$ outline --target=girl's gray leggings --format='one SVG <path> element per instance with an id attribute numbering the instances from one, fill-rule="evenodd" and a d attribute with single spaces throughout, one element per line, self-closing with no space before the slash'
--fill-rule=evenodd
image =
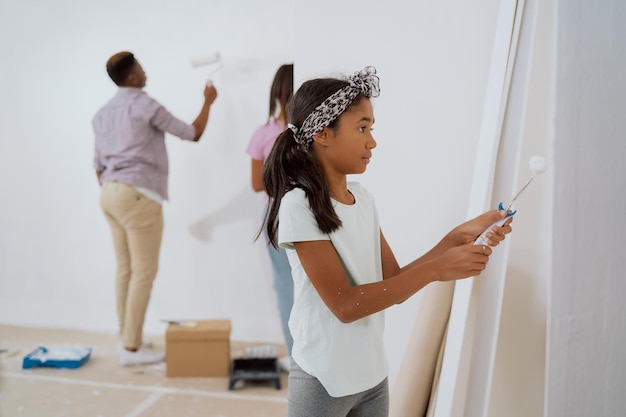
<path id="1" fill-rule="evenodd" d="M 388 417 L 389 402 L 388 379 L 383 380 L 380 384 L 363 392 L 342 397 L 333 397 L 329 395 L 318 379 L 313 377 L 301 369 L 292 358 L 288 381 L 288 417 Z"/>

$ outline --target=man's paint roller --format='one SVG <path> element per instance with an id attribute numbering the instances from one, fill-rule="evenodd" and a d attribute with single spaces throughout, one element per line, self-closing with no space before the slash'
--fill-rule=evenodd
<path id="1" fill-rule="evenodd" d="M 211 83 L 210 77 L 221 68 L 222 64 L 222 60 L 221 55 L 217 50 L 213 52 L 205 55 L 200 55 L 192 57 L 190 61 L 191 62 L 191 66 L 195 68 L 208 66 L 212 66 L 207 76 L 209 79 L 206 83 L 210 85 Z"/>

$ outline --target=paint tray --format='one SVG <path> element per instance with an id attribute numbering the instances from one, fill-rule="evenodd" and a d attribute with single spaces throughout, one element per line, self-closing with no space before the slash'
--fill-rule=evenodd
<path id="1" fill-rule="evenodd" d="M 29 369 L 35 367 L 50 367 L 75 369 L 81 366 L 89 360 L 92 350 L 90 347 L 48 347 L 40 346 L 23 358 L 22 369 Z"/>
<path id="2" fill-rule="evenodd" d="M 231 361 L 229 390 L 233 390 L 237 381 L 242 380 L 265 380 L 273 382 L 276 389 L 281 390 L 280 373 L 276 357 L 272 358 L 263 358 L 235 359 Z"/>

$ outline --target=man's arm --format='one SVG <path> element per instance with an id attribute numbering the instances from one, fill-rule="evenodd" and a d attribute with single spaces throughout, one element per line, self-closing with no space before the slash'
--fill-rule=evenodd
<path id="1" fill-rule="evenodd" d="M 196 119 L 192 123 L 195 129 L 195 134 L 194 141 L 198 141 L 202 135 L 207 125 L 209 116 L 209 111 L 211 106 L 215 100 L 217 96 L 217 92 L 215 88 L 212 83 L 205 86 L 204 95 L 204 102 L 201 110 L 199 114 Z"/>

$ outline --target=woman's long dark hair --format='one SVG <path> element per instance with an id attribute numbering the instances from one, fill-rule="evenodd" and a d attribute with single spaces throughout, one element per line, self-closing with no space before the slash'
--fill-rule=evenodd
<path id="1" fill-rule="evenodd" d="M 300 188 L 304 190 L 319 228 L 324 233 L 330 233 L 341 227 L 341 222 L 333 207 L 326 177 L 322 167 L 315 157 L 312 146 L 305 148 L 297 143 L 290 129 L 286 129 L 278 137 L 264 164 L 263 173 L 263 179 L 264 187 L 270 199 L 269 207 L 265 216 L 264 225 L 269 241 L 273 246 L 277 247 L 278 213 L 282 198 L 287 192 L 295 188 Z M 340 89 L 348 85 L 348 81 L 332 78 L 320 78 L 304 82 L 289 102 L 287 108 L 288 122 L 300 128 L 308 115 L 327 98 Z M 332 129 L 337 127 L 339 117 L 327 126 Z M 357 104 L 361 98 L 357 98 L 352 104 Z"/>
<path id="2" fill-rule="evenodd" d="M 282 110 L 286 110 L 287 104 L 293 93 L 293 71 L 294 67 L 293 64 L 284 64 L 276 71 L 270 91 L 269 106 L 269 119 L 276 117 L 277 109 L 278 105 Z"/>

